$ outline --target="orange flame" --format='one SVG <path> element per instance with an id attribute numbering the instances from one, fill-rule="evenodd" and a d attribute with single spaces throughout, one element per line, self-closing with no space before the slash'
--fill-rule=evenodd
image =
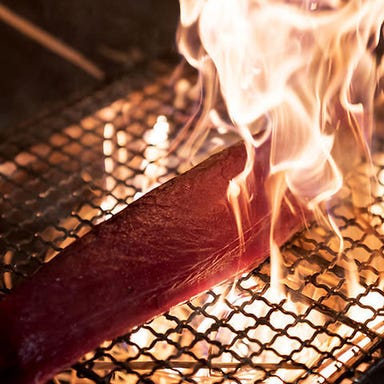
<path id="1" fill-rule="evenodd" d="M 369 144 L 372 131 L 372 120 L 373 96 L 377 80 L 377 69 L 372 53 L 378 42 L 384 11 L 384 3 L 365 0 L 336 1 L 220 0 L 193 1 L 181 0 L 181 22 L 179 30 L 179 48 L 189 62 L 205 76 L 208 67 L 211 79 L 213 71 L 219 79 L 221 92 L 231 119 L 247 146 L 247 163 L 242 174 L 230 183 L 228 194 L 229 200 L 234 208 L 237 224 L 242 223 L 239 199 L 248 199 L 251 194 L 247 189 L 246 182 L 254 161 L 253 148 L 257 148 L 271 137 L 270 175 L 279 175 L 279 182 L 270 191 L 272 208 L 271 249 L 275 249 L 273 237 L 273 228 L 278 217 L 278 207 L 282 197 L 281 190 L 288 189 L 310 209 L 317 210 L 339 190 L 343 183 L 342 170 L 349 166 L 362 154 L 369 159 Z M 348 165 L 338 152 L 340 147 L 348 151 Z M 212 109 L 215 98 L 211 95 L 210 100 Z M 241 228 L 238 235 L 242 239 Z"/>
<path id="2" fill-rule="evenodd" d="M 272 214 L 270 234 L 271 264 L 271 286 L 273 299 L 281 302 L 286 296 L 282 284 L 284 277 L 283 260 L 275 240 L 276 225 L 279 218 L 279 208 L 288 190 L 318 217 L 323 218 L 339 240 L 339 259 L 343 252 L 344 241 L 335 221 L 326 210 L 326 203 L 343 187 L 343 176 L 362 157 L 370 163 L 370 145 L 373 128 L 373 100 L 378 80 L 384 71 L 382 66 L 378 67 L 373 53 L 378 44 L 384 17 L 384 2 L 367 0 L 198 0 L 180 0 L 181 14 L 178 41 L 180 51 L 191 65 L 198 69 L 209 97 L 204 103 L 204 119 L 213 109 L 218 122 L 216 104 L 218 99 L 214 82 L 219 81 L 222 98 L 225 102 L 229 119 L 247 146 L 247 159 L 244 171 L 231 181 L 228 188 L 228 199 L 232 206 L 239 234 L 240 249 L 244 249 L 243 224 L 249 219 L 246 206 L 252 195 L 250 177 L 258 147 L 271 139 L 269 193 Z M 355 260 L 343 258 L 351 297 L 358 294 L 360 285 Z M 193 137 L 203 137 L 206 128 L 201 117 Z"/>
<path id="3" fill-rule="evenodd" d="M 366 121 L 372 109 L 372 96 L 376 82 L 375 63 L 370 53 L 378 42 L 380 27 L 383 20 L 384 5 L 380 2 L 362 1 L 339 2 L 335 1 L 263 1 L 231 0 L 187 1 L 181 0 L 181 25 L 179 33 L 179 48 L 192 65 L 201 70 L 212 61 L 215 66 L 229 114 L 243 139 L 257 148 L 268 136 L 272 135 L 271 173 L 284 172 L 286 183 L 290 190 L 312 208 L 333 195 L 341 187 L 341 176 L 338 165 L 331 154 L 337 133 L 341 124 L 351 129 L 359 144 L 366 151 L 372 121 Z M 268 116 L 268 123 L 262 127 L 265 133 L 262 140 L 253 140 L 258 119 Z M 200 39 L 191 37 L 196 30 Z M 336 107 L 343 109 L 344 116 Z"/>

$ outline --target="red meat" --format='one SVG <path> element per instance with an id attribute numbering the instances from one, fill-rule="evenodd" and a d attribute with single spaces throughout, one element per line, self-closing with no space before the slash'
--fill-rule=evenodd
<path id="1" fill-rule="evenodd" d="M 244 145 L 238 144 L 213 156 L 188 172 L 153 190 L 109 220 L 95 227 L 91 232 L 72 244 L 18 287 L 0 303 L 0 383 L 43 383 L 57 372 L 73 363 L 85 353 L 99 345 L 103 341 L 117 336 L 203 291 L 263 261 L 269 253 L 269 223 L 270 211 L 263 184 L 268 176 L 269 152 L 268 145 L 258 151 L 254 169 L 256 182 L 250 208 L 251 227 L 245 229 L 245 250 L 241 255 L 235 220 L 227 199 L 228 182 L 243 169 L 245 158 Z M 278 243 L 285 242 L 302 223 L 302 216 L 293 214 L 284 203 L 281 213 L 280 228 L 276 231 Z"/>

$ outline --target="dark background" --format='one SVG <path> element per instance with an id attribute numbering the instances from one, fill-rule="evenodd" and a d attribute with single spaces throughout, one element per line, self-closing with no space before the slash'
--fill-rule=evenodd
<path id="1" fill-rule="evenodd" d="M 0 134 L 11 133 L 13 129 L 23 123 L 89 93 L 93 90 L 131 70 L 140 63 L 172 53 L 176 55 L 175 34 L 179 12 L 178 0 L 5 0 L 0 2 L 19 15 L 34 23 L 79 51 L 85 56 L 97 64 L 107 75 L 103 81 L 97 80 L 82 70 L 58 56 L 4 23 L 0 19 L 0 44 L 1 48 L 0 65 L 1 70 L 0 91 Z"/>

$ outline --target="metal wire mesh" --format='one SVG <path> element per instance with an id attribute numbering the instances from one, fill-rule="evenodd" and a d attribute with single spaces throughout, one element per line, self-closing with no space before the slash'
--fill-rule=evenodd
<path id="1" fill-rule="evenodd" d="M 328 209 L 344 238 L 344 251 L 339 253 L 340 240 L 336 232 L 319 224 L 313 224 L 309 230 L 304 230 L 283 248 L 287 272 L 285 279 L 289 299 L 276 300 L 270 286 L 268 261 L 236 280 L 214 288 L 123 336 L 105 343 L 69 369 L 53 378 L 54 383 L 252 383 L 256 382 L 279 383 L 353 382 L 382 357 L 383 311 L 384 298 L 382 277 L 384 270 L 383 250 L 384 212 L 383 198 L 384 184 L 384 157 L 379 146 L 374 157 L 374 169 L 362 164 L 348 177 L 340 198 Z M 133 74 L 51 117 L 28 127 L 21 133 L 0 144 L 0 277 L 0 292 L 4 294 L 43 263 L 95 224 L 107 218 L 149 189 L 190 167 L 179 151 L 167 156 L 171 139 L 185 124 L 196 109 L 196 99 L 193 88 L 186 78 L 171 86 L 169 65 L 156 63 L 154 68 Z M 348 292 L 348 265 L 359 272 L 358 288 L 353 298 Z M 223 144 L 223 139 L 212 132 L 202 153 L 206 155 L 212 147 Z M 226 144 L 234 139 L 229 133 L 225 138 Z"/>

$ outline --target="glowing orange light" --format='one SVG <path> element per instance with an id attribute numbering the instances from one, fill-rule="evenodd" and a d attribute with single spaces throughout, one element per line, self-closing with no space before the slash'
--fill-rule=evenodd
<path id="1" fill-rule="evenodd" d="M 326 204 L 343 188 L 343 174 L 352 169 L 357 159 L 364 157 L 370 165 L 369 146 L 372 130 L 373 97 L 381 69 L 377 68 L 372 52 L 379 39 L 384 12 L 384 2 L 364 0 L 337 1 L 323 0 L 314 1 L 218 0 L 195 1 L 180 0 L 181 16 L 178 36 L 179 48 L 191 65 L 199 70 L 207 98 L 203 103 L 203 111 L 210 110 L 207 114 L 221 131 L 236 130 L 245 143 L 248 155 L 244 171 L 229 183 L 227 196 L 233 210 L 239 234 L 240 250 L 244 249 L 243 225 L 248 221 L 247 204 L 252 195 L 252 186 L 249 179 L 257 153 L 257 148 L 267 141 L 271 141 L 269 193 L 271 204 L 271 300 L 277 302 L 287 299 L 292 312 L 300 313 L 300 309 L 290 302 L 283 286 L 285 274 L 283 260 L 275 241 L 280 206 L 285 197 L 285 192 L 289 191 L 318 218 L 326 222 L 338 240 L 339 261 L 345 269 L 349 296 L 355 297 L 361 290 L 356 264 L 351 256 L 341 257 L 344 250 L 344 239 L 336 221 L 326 209 Z M 214 84 L 217 80 L 220 85 L 220 90 L 233 126 L 229 127 L 219 115 L 214 102 Z M 369 187 L 364 189 L 365 199 L 361 197 L 361 182 L 351 191 L 362 203 L 370 195 Z M 281 340 L 282 351 L 294 350 L 294 346 Z M 348 359 L 353 350 L 341 354 L 340 359 Z M 205 128 L 201 118 L 196 128 L 201 131 Z M 332 375 L 330 366 L 324 370 L 323 375 Z M 381 212 L 381 207 L 376 206 L 373 212 Z M 285 373 L 279 377 L 286 379 L 289 375 Z M 194 137 L 204 136 L 201 132 Z M 307 338 L 303 330 L 302 338 Z"/>

